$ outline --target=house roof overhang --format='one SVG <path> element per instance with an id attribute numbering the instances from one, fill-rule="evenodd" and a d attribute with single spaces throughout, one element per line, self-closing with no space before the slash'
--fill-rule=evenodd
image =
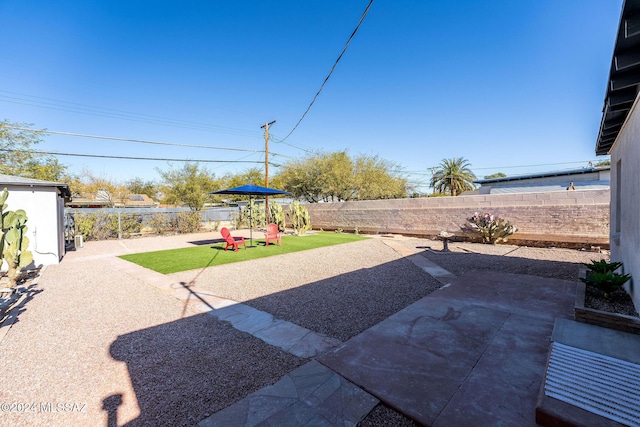
<path id="1" fill-rule="evenodd" d="M 602 118 L 595 149 L 597 155 L 604 155 L 609 153 L 640 91 L 640 0 L 624 0 L 621 17 L 612 60 L 603 110 Z"/>

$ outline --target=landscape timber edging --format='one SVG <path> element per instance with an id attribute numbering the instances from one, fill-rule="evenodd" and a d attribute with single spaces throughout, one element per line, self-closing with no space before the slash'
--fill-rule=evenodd
<path id="1" fill-rule="evenodd" d="M 581 322 L 640 335 L 640 318 L 626 315 L 607 312 L 585 307 L 586 284 L 580 281 L 577 286 L 574 313 L 575 320 Z"/>

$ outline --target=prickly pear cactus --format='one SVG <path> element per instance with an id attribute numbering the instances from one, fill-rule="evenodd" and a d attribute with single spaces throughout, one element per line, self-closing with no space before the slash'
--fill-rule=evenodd
<path id="1" fill-rule="evenodd" d="M 26 250 L 29 244 L 29 240 L 26 236 L 27 228 L 26 224 L 27 220 L 27 216 L 25 210 L 10 211 L 6 210 L 7 206 L 5 202 L 8 196 L 8 192 L 5 188 L 0 195 L 0 201 L 1 227 L 2 235 L 0 238 L 0 247 L 2 258 L 8 265 L 8 269 L 9 287 L 15 287 L 22 269 L 27 266 L 34 260 L 31 252 Z"/>
<path id="2" fill-rule="evenodd" d="M 285 213 L 283 209 L 281 204 L 272 201 L 269 206 L 270 212 L 270 220 L 278 226 L 279 231 L 284 232 L 285 230 Z"/>
<path id="3" fill-rule="evenodd" d="M 311 228 L 310 217 L 309 213 L 306 207 L 302 205 L 297 201 L 295 201 L 289 205 L 289 213 L 293 230 L 296 235 L 302 235 Z"/>

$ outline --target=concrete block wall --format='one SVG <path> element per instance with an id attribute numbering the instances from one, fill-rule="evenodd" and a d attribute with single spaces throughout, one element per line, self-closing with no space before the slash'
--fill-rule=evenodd
<path id="1" fill-rule="evenodd" d="M 340 228 L 346 231 L 352 231 L 356 228 L 363 233 L 385 234 L 390 233 L 420 236 L 433 236 L 443 231 L 462 235 L 460 228 L 474 212 L 488 212 L 510 221 L 519 229 L 511 241 L 556 243 L 560 245 L 592 245 L 609 246 L 609 211 L 610 195 L 608 190 L 576 190 L 569 191 L 538 193 L 500 194 L 447 197 L 307 204 L 313 229 L 334 230 Z"/>

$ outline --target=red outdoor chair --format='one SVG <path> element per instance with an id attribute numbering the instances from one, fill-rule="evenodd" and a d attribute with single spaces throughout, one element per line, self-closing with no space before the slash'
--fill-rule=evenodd
<path id="1" fill-rule="evenodd" d="M 246 251 L 246 245 L 244 237 L 232 237 L 228 228 L 224 227 L 220 231 L 222 236 L 226 243 L 224 250 L 226 251 L 229 247 L 233 247 L 237 253 L 239 244 L 243 244 Z"/>
<path id="2" fill-rule="evenodd" d="M 281 235 L 279 229 L 277 225 L 273 223 L 271 223 L 267 225 L 267 231 L 265 234 L 265 240 L 266 238 L 265 246 L 269 245 L 270 241 L 277 241 L 278 245 L 281 245 Z"/>

